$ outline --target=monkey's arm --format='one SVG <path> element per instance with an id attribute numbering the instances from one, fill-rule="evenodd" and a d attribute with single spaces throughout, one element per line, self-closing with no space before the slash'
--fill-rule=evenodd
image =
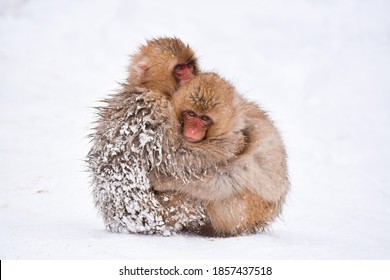
<path id="1" fill-rule="evenodd" d="M 166 176 L 152 180 L 152 185 L 154 189 L 158 191 L 175 190 L 185 193 L 195 198 L 208 201 L 223 199 L 247 189 L 259 194 L 263 198 L 270 201 L 274 201 L 285 195 L 289 187 L 287 175 L 287 168 L 285 160 L 286 156 L 283 144 L 277 131 L 268 119 L 260 119 L 256 118 L 256 122 L 249 120 L 248 128 L 245 133 L 248 143 L 246 149 L 225 163 L 208 170 L 204 175 L 198 178 L 192 178 L 185 182 L 178 178 L 171 176 Z"/>

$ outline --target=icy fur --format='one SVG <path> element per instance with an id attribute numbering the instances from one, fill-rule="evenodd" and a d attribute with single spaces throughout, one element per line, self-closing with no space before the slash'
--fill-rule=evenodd
<path id="1" fill-rule="evenodd" d="M 185 181 L 190 177 L 189 170 L 180 170 L 170 160 L 175 150 L 166 140 L 171 132 L 168 128 L 172 125 L 166 115 L 166 110 L 169 101 L 160 94 L 140 88 L 131 87 L 124 85 L 125 89 L 120 93 L 112 95 L 109 99 L 105 100 L 106 106 L 98 108 L 98 115 L 97 126 L 92 136 L 93 145 L 88 155 L 87 160 L 92 176 L 93 195 L 95 203 L 104 220 L 106 226 L 111 232 L 171 235 L 189 226 L 193 228 L 202 227 L 205 217 L 202 206 L 190 204 L 185 201 L 170 205 L 172 196 L 169 192 L 158 197 L 151 187 L 148 175 L 155 168 L 162 168 Z M 164 155 L 164 145 L 169 151 Z"/>

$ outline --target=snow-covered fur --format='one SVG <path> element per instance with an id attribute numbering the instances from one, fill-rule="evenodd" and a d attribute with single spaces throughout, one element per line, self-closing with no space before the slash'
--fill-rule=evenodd
<path id="1" fill-rule="evenodd" d="M 185 195 L 173 192 L 157 193 L 151 188 L 148 173 L 162 165 L 164 172 L 170 172 L 172 176 L 179 177 L 186 181 L 197 174 L 176 166 L 170 162 L 175 151 L 175 146 L 165 139 L 173 139 L 171 135 L 175 130 L 171 127 L 179 124 L 172 124 L 172 118 L 167 118 L 168 114 L 172 114 L 171 105 L 167 97 L 156 92 L 124 84 L 122 91 L 105 100 L 106 106 L 98 107 L 98 115 L 97 126 L 92 136 L 93 145 L 87 157 L 88 166 L 92 174 L 93 197 L 96 205 L 104 220 L 106 227 L 113 232 L 128 233 L 159 234 L 168 235 L 186 229 L 192 231 L 198 231 L 205 223 L 204 210 L 200 203 L 196 203 Z M 163 156 L 163 145 L 168 152 Z M 185 156 L 181 159 L 185 162 Z"/>

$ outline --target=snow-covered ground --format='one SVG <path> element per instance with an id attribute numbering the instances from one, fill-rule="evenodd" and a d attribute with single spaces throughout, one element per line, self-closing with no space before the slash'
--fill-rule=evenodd
<path id="1" fill-rule="evenodd" d="M 0 259 L 328 259 L 390 259 L 390 3 L 386 1 L 207 1 L 137 1 L 1 0 L 0 5 Z M 83 161 L 90 147 L 88 138 L 94 117 L 93 108 L 101 98 L 118 88 L 117 82 L 124 81 L 129 56 L 147 38 L 164 35 L 177 36 L 197 50 L 203 69 L 217 71 L 235 83 L 240 92 L 257 101 L 268 111 L 282 132 L 288 151 L 292 186 L 283 215 L 267 233 L 249 236 L 221 239 L 182 235 L 170 237 L 114 234 L 106 231 L 92 203 L 90 180 Z"/>

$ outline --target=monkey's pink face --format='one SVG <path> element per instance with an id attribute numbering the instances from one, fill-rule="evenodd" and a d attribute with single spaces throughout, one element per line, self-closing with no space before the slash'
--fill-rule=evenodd
<path id="1" fill-rule="evenodd" d="M 194 76 L 195 66 L 195 62 L 192 60 L 186 63 L 178 64 L 174 67 L 174 74 L 176 78 L 180 81 L 186 81 L 190 79 Z"/>
<path id="2" fill-rule="evenodd" d="M 182 133 L 185 139 L 189 142 L 194 143 L 202 141 L 205 137 L 208 129 L 212 125 L 212 121 L 208 116 L 204 115 L 199 115 L 192 111 L 187 110 L 183 112 L 183 128 Z"/>

